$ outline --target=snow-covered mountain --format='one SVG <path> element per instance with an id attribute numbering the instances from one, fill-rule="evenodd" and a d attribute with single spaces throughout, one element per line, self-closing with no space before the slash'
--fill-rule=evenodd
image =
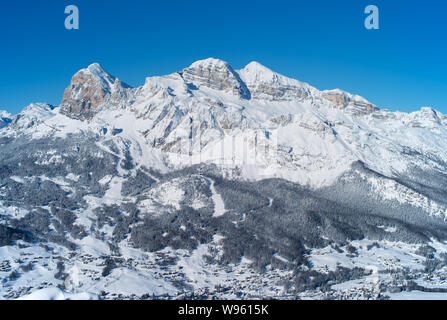
<path id="1" fill-rule="evenodd" d="M 4 110 L 0 110 L 0 129 L 5 127 L 8 126 L 11 121 L 11 114 Z"/>
<path id="2" fill-rule="evenodd" d="M 0 263 L 5 265 L 3 288 L 4 297 L 22 296 L 38 287 L 63 286 L 65 291 L 103 293 L 103 298 L 123 297 L 180 296 L 199 293 L 220 297 L 355 297 L 382 297 L 400 288 L 414 288 L 424 273 L 442 277 L 446 263 L 447 215 L 447 116 L 429 107 L 409 114 L 382 110 L 362 97 L 338 89 L 321 91 L 307 84 L 281 75 L 254 61 L 236 71 L 226 62 L 211 57 L 170 75 L 147 78 L 143 87 L 132 88 L 108 73 L 97 62 L 74 75 L 58 107 L 33 103 L 16 116 L 2 115 L 2 119 L 12 119 L 0 128 L 0 245 Z M 13 269 L 31 261 L 21 258 L 25 253 L 34 258 L 30 270 L 11 275 Z M 400 274 L 414 274 L 414 283 L 398 278 Z M 258 281 L 258 272 L 267 273 L 267 282 Z M 338 283 L 351 279 L 350 286 Z"/>

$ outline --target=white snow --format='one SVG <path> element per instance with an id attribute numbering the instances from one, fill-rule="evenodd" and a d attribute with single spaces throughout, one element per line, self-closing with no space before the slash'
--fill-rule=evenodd
<path id="1" fill-rule="evenodd" d="M 214 180 L 210 179 L 209 178 L 210 183 L 210 187 L 212 194 L 212 199 L 214 203 L 214 210 L 213 217 L 218 217 L 224 215 L 226 211 L 225 208 L 224 202 L 220 194 L 216 191 L 214 186 L 215 182 Z"/>
<path id="2" fill-rule="evenodd" d="M 22 183 L 22 184 L 26 182 L 25 179 L 21 178 L 23 177 L 14 176 L 10 176 L 10 180 L 11 179 L 16 182 L 21 183 Z"/>

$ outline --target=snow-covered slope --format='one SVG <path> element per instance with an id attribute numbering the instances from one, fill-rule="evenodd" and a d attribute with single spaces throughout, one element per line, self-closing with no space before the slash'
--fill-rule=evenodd
<path id="1" fill-rule="evenodd" d="M 395 242 L 406 243 L 394 251 L 400 258 L 410 246 L 414 252 L 421 243 L 431 243 L 443 254 L 443 242 L 447 237 L 447 116 L 429 107 L 410 113 L 383 111 L 362 97 L 338 89 L 321 91 L 306 83 L 283 76 L 254 61 L 238 71 L 222 60 L 210 58 L 196 62 L 181 71 L 164 76 L 148 77 L 142 86 L 133 89 L 108 73 L 97 62 L 75 74 L 58 107 L 34 103 L 15 116 L 1 114 L 2 119 L 8 119 L 0 132 L 0 228 L 0 240 L 7 244 L 2 256 L 18 257 L 23 253 L 36 257 L 47 267 L 27 272 L 20 280 L 12 280 L 8 297 L 22 296 L 31 290 L 25 283 L 63 283 L 66 289 L 97 294 L 104 290 L 129 297 L 133 294 L 180 295 L 176 278 L 183 278 L 182 288 L 194 292 L 230 283 L 232 294 L 214 292 L 216 296 L 235 297 L 234 274 L 244 274 L 243 281 L 248 288 L 245 297 L 256 296 L 260 286 L 250 286 L 250 270 L 267 270 L 269 281 L 263 294 L 285 297 L 289 291 L 279 291 L 278 284 L 287 280 L 292 291 L 308 289 L 290 270 L 301 270 L 303 278 L 314 279 L 310 260 L 323 278 L 339 277 L 345 271 L 337 269 L 325 272 L 324 263 L 340 253 L 343 267 L 350 268 L 360 255 L 365 262 L 384 249 L 389 255 Z M 418 268 L 424 264 L 413 257 L 391 264 L 396 268 Z M 53 244 L 52 252 L 33 245 L 21 249 L 15 244 L 29 241 L 32 234 L 34 241 Z M 66 291 L 51 290 L 43 292 L 54 298 L 70 297 Z M 374 274 L 390 265 L 384 261 L 375 264 Z M 74 279 L 72 270 L 89 270 Z M 378 241 L 381 249 L 364 249 Z M 75 247 L 78 253 L 72 262 L 68 258 Z M 61 258 L 61 264 L 50 261 L 53 254 Z M 359 256 L 351 256 L 350 243 L 354 246 Z M 14 257 L 4 264 L 18 266 Z M 207 269 L 213 270 L 213 278 L 206 274 Z M 160 262 L 169 266 L 158 270 Z M 100 267 L 91 261 L 101 261 Z M 234 271 L 225 270 L 231 264 Z"/>
<path id="2" fill-rule="evenodd" d="M 35 126 L 45 123 L 45 121 L 51 119 L 55 114 L 54 109 L 55 107 L 47 104 L 41 103 L 33 103 L 25 108 L 17 115 L 13 117 L 11 127 L 15 130 L 23 130 L 30 129 Z"/>
<path id="3" fill-rule="evenodd" d="M 447 117 L 431 108 L 424 108 L 411 114 L 381 110 L 363 98 L 338 89 L 321 91 L 307 84 L 278 74 L 256 62 L 252 62 L 240 70 L 234 70 L 227 62 L 210 58 L 193 63 L 182 71 L 165 76 L 147 78 L 143 86 L 134 89 L 122 83 L 96 63 L 76 73 L 64 94 L 61 106 L 56 108 L 43 104 L 32 104 L 14 118 L 10 127 L 4 135 L 30 135 L 34 137 L 65 137 L 70 134 L 89 132 L 102 135 L 113 140 L 122 139 L 128 140 L 129 150 L 136 162 L 162 171 L 178 169 L 201 163 L 217 164 L 226 175 L 245 180 L 260 180 L 268 178 L 281 178 L 315 189 L 329 186 L 335 183 L 359 161 L 375 172 L 403 186 L 389 190 L 387 182 L 368 179 L 369 183 L 386 198 L 407 199 L 412 192 L 420 193 L 420 201 L 427 203 L 426 189 L 434 189 L 431 181 L 419 181 L 421 171 L 443 177 L 447 160 L 446 129 Z M 439 210 L 425 209 L 439 216 L 445 215 L 444 203 L 439 203 Z M 445 190 L 441 183 L 436 202 Z"/>

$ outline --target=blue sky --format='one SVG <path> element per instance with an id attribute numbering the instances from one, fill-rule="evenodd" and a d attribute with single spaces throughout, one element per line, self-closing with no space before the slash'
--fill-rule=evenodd
<path id="1" fill-rule="evenodd" d="M 211 1 L 175 1 L 129 0 L 125 1 L 83 0 L 0 1 L 0 106 L 15 114 L 31 102 L 45 102 L 59 104 L 65 88 L 75 72 L 93 62 L 100 62 L 107 71 L 133 86 L 143 85 L 146 76 L 166 74 L 180 70 L 197 60 L 212 57 L 223 59 L 237 69 L 255 60 L 282 74 L 307 82 L 320 89 L 340 88 L 363 96 L 380 107 L 393 110 L 414 111 L 423 106 L 431 106 L 447 114 L 447 24 L 445 17 L 447 13 L 447 2 L 437 0 L 385 0 L 346 0 L 332 1 L 324 0 L 262 1 L 240 0 Z M 371 3 L 380 8 L 380 30 L 365 30 L 364 25 L 364 8 Z M 71 4 L 77 5 L 80 11 L 80 30 L 66 30 L 64 8 Z"/>

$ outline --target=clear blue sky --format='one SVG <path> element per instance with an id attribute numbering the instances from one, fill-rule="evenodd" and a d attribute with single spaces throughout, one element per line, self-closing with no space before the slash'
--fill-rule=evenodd
<path id="1" fill-rule="evenodd" d="M 237 69 L 255 60 L 282 74 L 310 83 L 320 89 L 340 88 L 363 96 L 379 106 L 393 110 L 412 111 L 429 105 L 447 114 L 447 2 L 439 0 L 367 0 L 290 0 L 258 1 L 244 0 L 207 1 L 95 0 L 34 0 L 12 1 L 0 1 L 0 106 L 15 114 L 30 102 L 44 102 L 59 104 L 65 88 L 76 71 L 94 62 L 99 62 L 111 73 L 133 86 L 143 85 L 146 76 L 173 73 L 202 58 L 213 57 L 225 60 Z M 70 31 L 64 29 L 64 7 L 70 4 L 78 5 L 80 12 L 80 30 Z M 364 28 L 364 8 L 369 4 L 376 4 L 380 10 L 380 30 L 369 31 Z"/>

